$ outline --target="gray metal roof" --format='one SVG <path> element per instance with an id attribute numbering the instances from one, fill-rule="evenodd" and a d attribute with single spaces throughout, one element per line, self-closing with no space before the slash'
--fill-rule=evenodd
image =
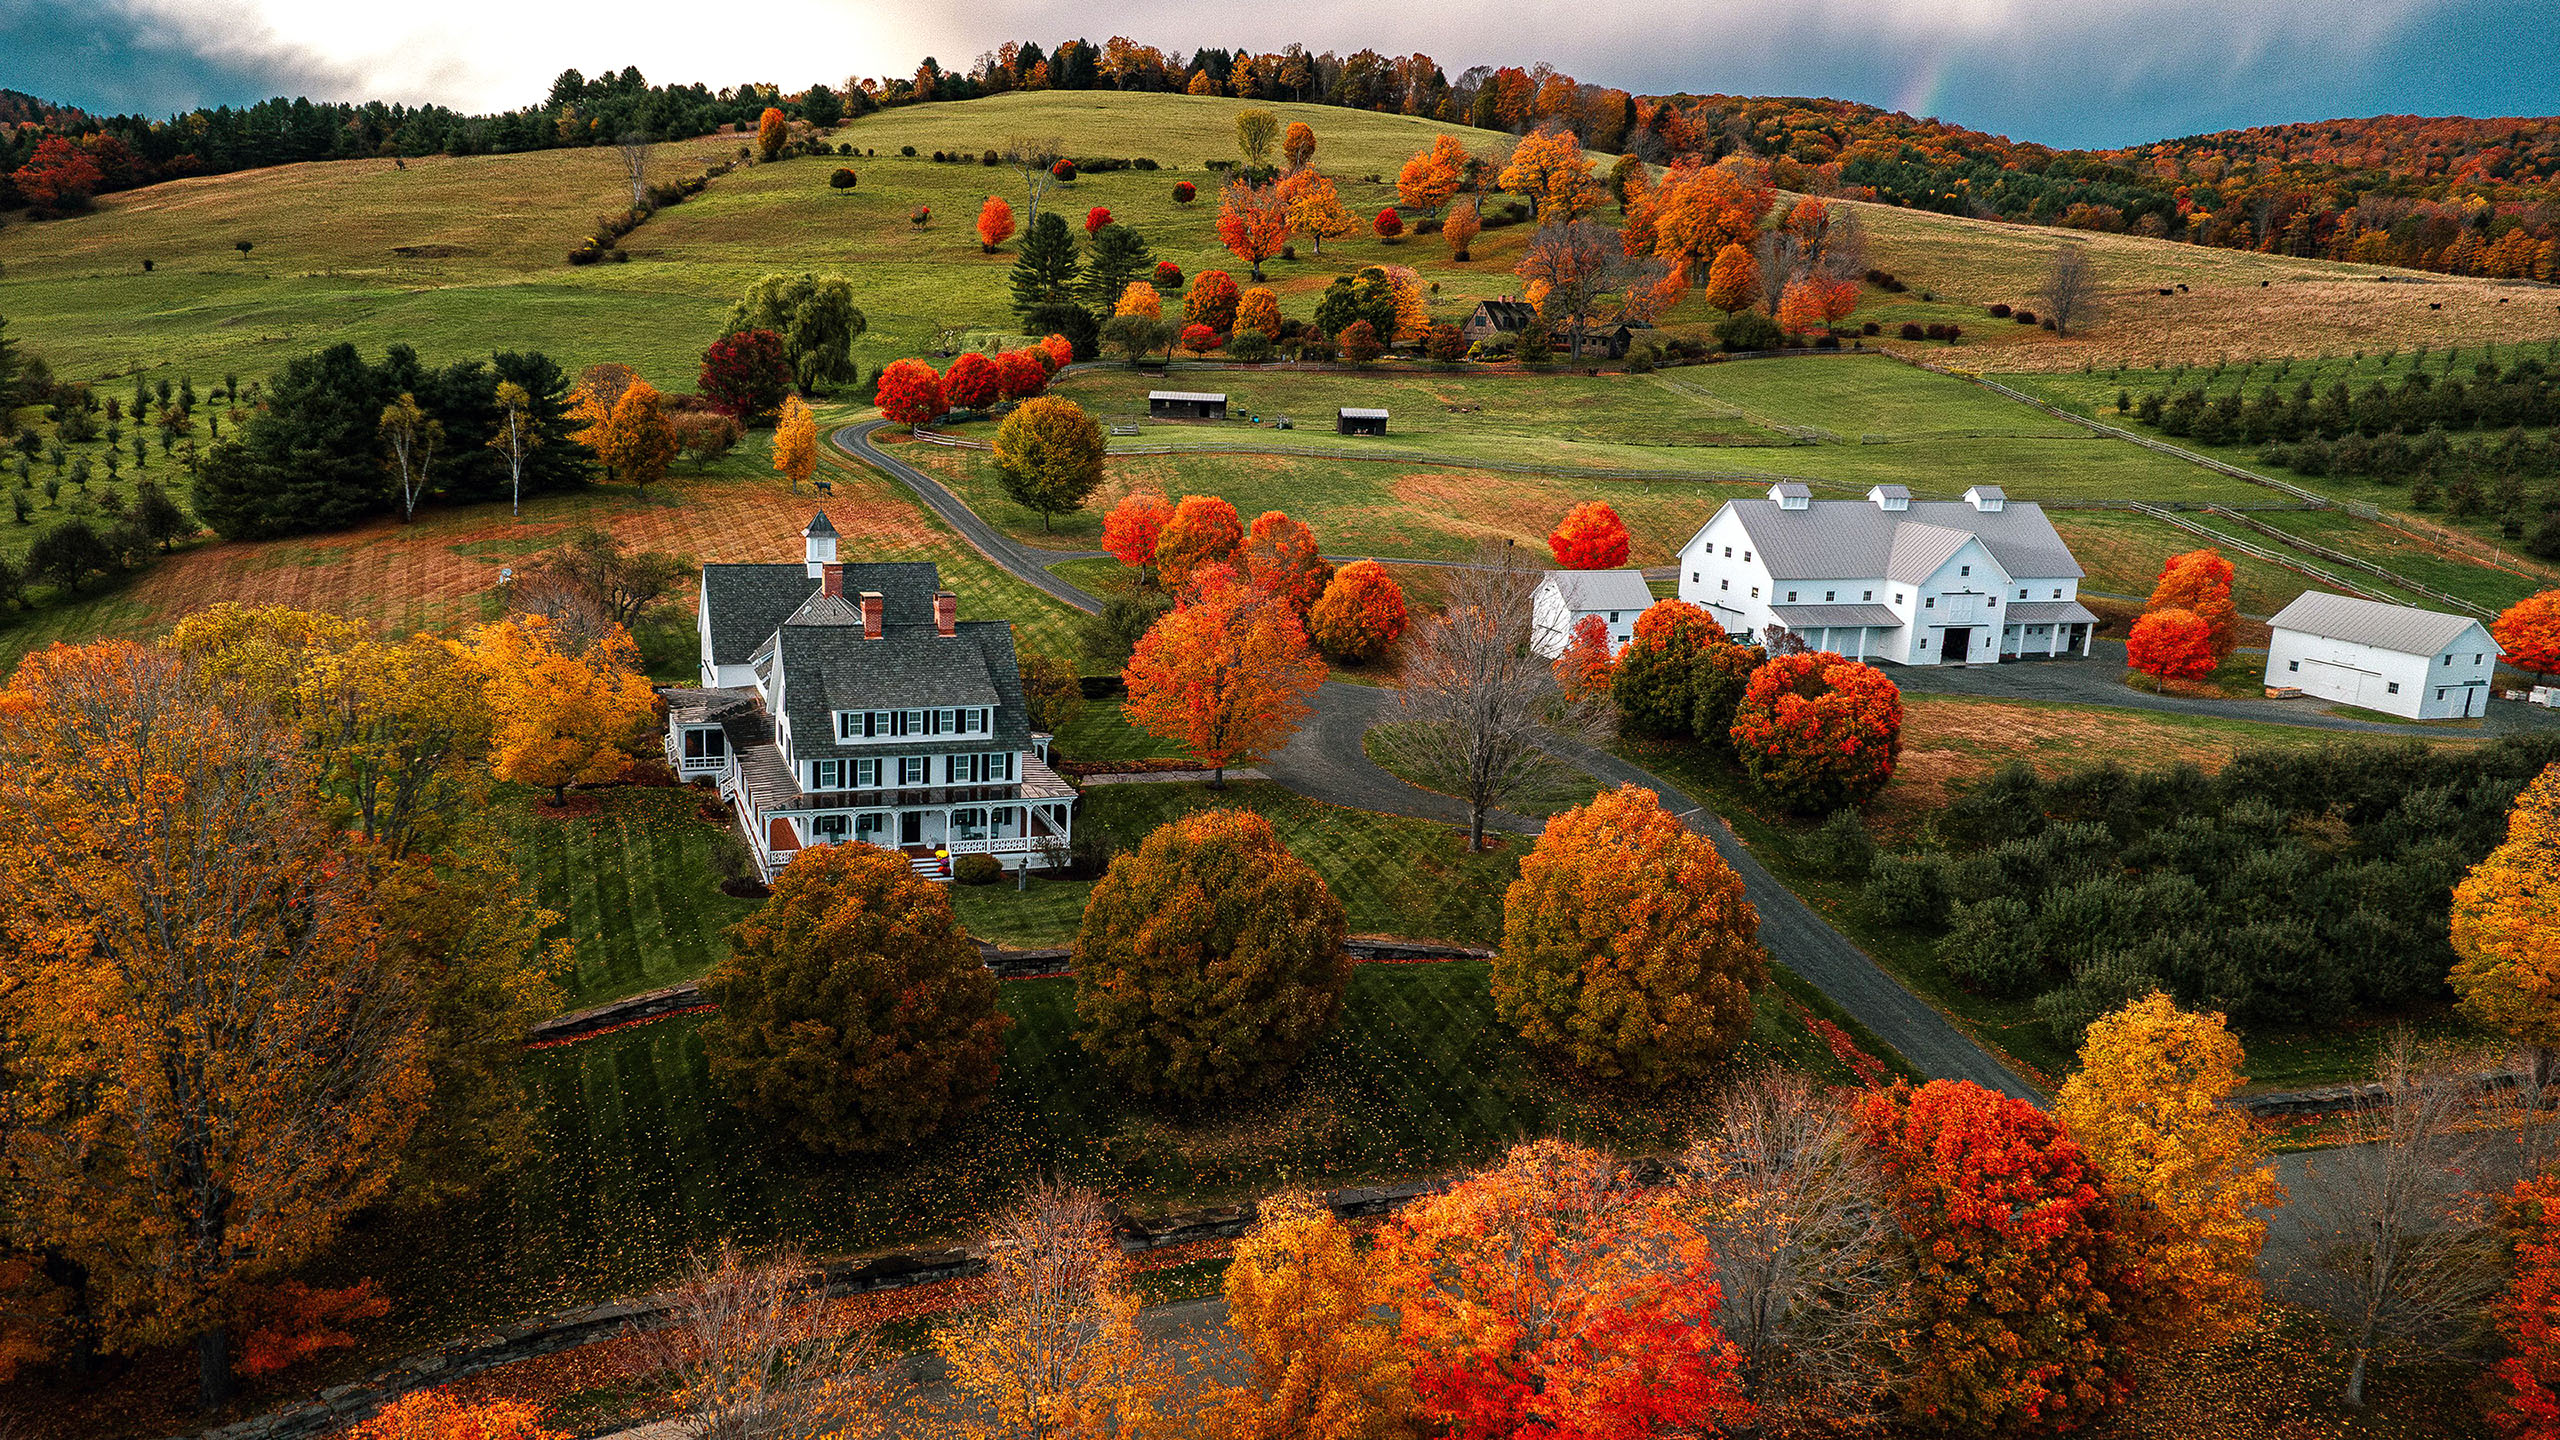
<path id="1" fill-rule="evenodd" d="M 1385 419 L 1390 418 L 1388 410 L 1383 408 L 1365 408 L 1343 407 L 1338 410 L 1339 416 L 1346 418 L 1362 418 Z"/>
<path id="2" fill-rule="evenodd" d="M 713 664 L 746 664 L 819 587 L 819 579 L 808 574 L 804 562 L 757 564 L 706 564 L 703 568 L 703 604 L 708 611 Z M 884 595 L 884 615 L 889 621 L 931 622 L 933 595 L 940 587 L 937 568 L 932 562 L 875 562 L 844 565 L 844 589 L 849 597 L 871 590 Z"/>
<path id="3" fill-rule="evenodd" d="M 1884 577 L 1913 585 L 1924 581 L 1975 537 L 1969 532 L 1923 522 L 1898 524 L 1892 534 Z"/>
<path id="4" fill-rule="evenodd" d="M 2432 655 L 2443 651 L 2469 629 L 2482 628 L 2482 642 L 2491 653 L 2504 654 L 2477 619 L 2310 590 L 2299 596 L 2270 620 L 2271 629 L 2296 631 L 2400 653 Z"/>
<path id="5" fill-rule="evenodd" d="M 2100 617 L 2079 603 L 2071 600 L 2053 601 L 2015 601 L 2006 606 L 2007 622 L 2022 624 L 2061 623 L 2097 623 Z"/>
<path id="6" fill-rule="evenodd" d="M 1880 604 L 1831 604 L 1773 605 L 1770 612 L 1782 623 L 1798 632 L 1809 629 L 1863 627 L 1870 628 L 1899 628 L 1904 621 L 1888 607 Z"/>
<path id="7" fill-rule="evenodd" d="M 1775 500 L 1729 500 L 1725 506 L 1741 522 L 1775 582 L 1888 577 L 1897 560 L 1916 560 L 1945 542 L 1926 535 L 1916 537 L 1906 552 L 1900 533 L 1907 529 L 1960 532 L 1979 538 L 1996 562 L 2015 579 L 2080 578 L 2084 573 L 2037 504 L 2015 501 L 1999 512 L 1980 512 L 1965 502 L 1914 501 L 1907 511 L 1888 512 L 1865 500 L 1816 500 L 1803 509 L 1784 509 Z M 1937 563 L 1955 551 L 1946 545 Z"/>
<path id="8" fill-rule="evenodd" d="M 1193 402 L 1224 402 L 1228 396 L 1223 392 L 1150 391 L 1147 398 L 1151 401 L 1160 400 L 1167 400 Z"/>
<path id="9" fill-rule="evenodd" d="M 1650 590 L 1638 569 L 1548 572 L 1545 580 L 1554 584 L 1567 609 L 1578 613 L 1615 610 L 1640 612 L 1654 604 Z"/>

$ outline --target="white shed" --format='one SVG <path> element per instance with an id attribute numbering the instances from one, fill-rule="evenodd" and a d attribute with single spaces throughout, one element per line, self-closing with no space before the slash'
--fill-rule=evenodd
<path id="1" fill-rule="evenodd" d="M 1653 603 L 1650 589 L 1637 569 L 1551 572 L 1542 579 L 1533 596 L 1532 649 L 1551 659 L 1561 654 L 1570 643 L 1573 627 L 1586 616 L 1599 616 L 1608 629 L 1611 655 L 1615 655 L 1629 643 L 1636 618 Z"/>
<path id="2" fill-rule="evenodd" d="M 2422 720 L 2474 717 L 2484 714 L 2501 649 L 2481 622 L 2472 618 L 2317 591 L 2302 594 L 2272 619 L 2266 686 Z"/>

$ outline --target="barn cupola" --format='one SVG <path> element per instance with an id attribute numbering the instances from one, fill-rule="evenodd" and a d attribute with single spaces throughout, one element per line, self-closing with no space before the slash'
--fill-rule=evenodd
<path id="1" fill-rule="evenodd" d="M 1979 485 L 1969 488 L 1964 494 L 1964 499 L 1980 513 L 1998 513 L 2005 509 L 2005 492 L 1998 486 Z"/>
<path id="2" fill-rule="evenodd" d="M 1866 497 L 1881 510 L 1889 512 L 1903 512 L 1909 509 L 1910 497 L 1907 487 L 1896 484 L 1881 484 L 1871 488 Z"/>
<path id="3" fill-rule="evenodd" d="M 1784 510 L 1809 510 L 1811 494 L 1808 486 L 1799 482 L 1782 482 L 1772 485 L 1767 495 Z"/>
<path id="4" fill-rule="evenodd" d="M 838 533 L 821 509 L 800 533 L 804 539 L 804 557 L 809 578 L 822 578 L 827 566 L 835 564 L 838 558 Z"/>

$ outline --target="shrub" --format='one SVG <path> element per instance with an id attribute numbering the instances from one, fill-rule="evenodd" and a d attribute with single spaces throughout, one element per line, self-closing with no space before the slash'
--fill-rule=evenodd
<path id="1" fill-rule="evenodd" d="M 2025 902 L 2005 896 L 1954 906 L 1951 927 L 1937 947 L 1937 959 L 1966 989 L 1998 998 L 2017 998 L 2040 989 L 2045 976 L 2037 955 L 2037 939 L 2032 914 Z"/>
<path id="2" fill-rule="evenodd" d="M 1920 323 L 1905 321 L 1898 328 L 1899 338 L 1909 341 L 1917 341 L 1925 338 L 1925 331 Z"/>
<path id="3" fill-rule="evenodd" d="M 1872 862 L 1865 892 L 1866 902 L 1888 922 L 1907 928 L 1929 930 L 1944 929 L 1950 919 L 1954 893 L 1952 867 L 1947 856 L 1938 852 L 1879 854 Z"/>
<path id="4" fill-rule="evenodd" d="M 839 191 L 851 190 L 859 182 L 856 172 L 849 168 L 840 167 L 833 170 L 829 178 L 830 188 Z"/>
<path id="5" fill-rule="evenodd" d="M 1061 158 L 1051 168 L 1052 176 L 1063 182 L 1072 182 L 1078 177 L 1078 168 L 1076 162 L 1070 159 Z"/>
<path id="6" fill-rule="evenodd" d="M 2012 317 L 2015 323 L 2031 326 L 2037 324 L 2037 318 L 2033 311 L 2025 310 L 2017 310 Z"/>
<path id="7" fill-rule="evenodd" d="M 1891 779 L 1899 752 L 1902 711 L 1898 688 L 1877 669 L 1826 651 L 1774 657 L 1754 672 L 1737 710 L 1731 733 L 1736 755 L 1746 771 L 1771 799 L 1801 813 L 1824 813 L 1869 799 Z"/>
<path id="8" fill-rule="evenodd" d="M 917 154 L 916 148 L 911 145 L 902 146 L 899 153 L 903 156 L 911 158 Z"/>
<path id="9" fill-rule="evenodd" d="M 952 863 L 952 877 L 956 883 L 973 886 L 982 886 L 997 882 L 1005 876 L 1005 867 L 992 855 L 973 853 L 957 857 Z"/>
<path id="10" fill-rule="evenodd" d="M 1236 361 L 1256 364 L 1270 361 L 1275 348 L 1269 336 L 1258 330 L 1239 330 L 1230 340 L 1227 346 L 1228 354 Z"/>
<path id="11" fill-rule="evenodd" d="M 731 953 L 702 983 L 703 997 L 721 1008 L 700 1030 L 711 1076 L 736 1102 L 809 1148 L 840 1152 L 879 1151 L 912 1144 L 979 1106 L 996 1081 L 1006 1020 L 997 1012 L 995 985 L 942 887 L 915 873 L 903 856 L 867 845 L 810 846 L 782 872 L 766 907 L 728 931 Z"/>
<path id="12" fill-rule="evenodd" d="M 1620 654 L 1611 681 L 1611 696 L 1621 723 L 1634 732 L 1665 736 L 1692 736 L 1700 666 L 1709 649 L 1727 644 L 1725 632 L 1709 611 L 1690 602 L 1670 599 L 1655 602 L 1637 618 L 1629 644 Z"/>
<path id="13" fill-rule="evenodd" d="M 2008 318 L 2012 312 L 2012 307 L 2005 303 L 1994 303 L 1988 307 L 1988 314 L 1995 318 Z"/>
<path id="14" fill-rule="evenodd" d="M 1249 810 L 1215 809 L 1187 816 L 1156 829 L 1135 853 L 1115 859 L 1089 899 L 1073 951 L 1081 1045 L 1120 1083 L 1144 1099 L 1193 1103 L 1258 1092 L 1282 1078 L 1337 1019 L 1348 974 L 1344 909 L 1319 875 L 1282 845 L 1269 820 Z"/>
<path id="15" fill-rule="evenodd" d="M 1866 336 L 1879 336 L 1882 328 L 1879 322 L 1871 320 L 1862 323 L 1861 333 Z"/>
<path id="16" fill-rule="evenodd" d="M 1384 353 L 1384 347 L 1374 327 L 1366 320 L 1356 320 L 1345 327 L 1337 338 L 1340 353 L 1343 360 L 1355 366 L 1365 366 L 1374 362 Z"/>
<path id="17" fill-rule="evenodd" d="M 1550 820 L 1505 895 L 1504 939 L 1491 969 L 1496 1012 L 1531 1045 L 1594 1077 L 1652 1088 L 1709 1076 L 1750 1027 L 1753 989 L 1766 981 L 1767 955 L 1756 939 L 1758 919 L 1738 878 L 1706 840 L 1663 809 L 1652 791 L 1625 785 Z"/>
<path id="18" fill-rule="evenodd" d="M 1783 347 L 1786 336 L 1775 321 L 1755 310 L 1741 310 L 1715 324 L 1714 332 L 1726 351 L 1733 352 L 1765 351 Z"/>
<path id="19" fill-rule="evenodd" d="M 1860 811 L 1852 807 L 1844 807 L 1833 812 L 1808 840 L 1808 855 L 1829 875 L 1848 879 L 1867 879 L 1876 859 L 1877 850 Z"/>
<path id="20" fill-rule="evenodd" d="M 1193 182 L 1185 180 L 1177 182 L 1172 191 L 1173 199 L 1179 204 L 1187 205 L 1193 202 L 1197 193 Z"/>

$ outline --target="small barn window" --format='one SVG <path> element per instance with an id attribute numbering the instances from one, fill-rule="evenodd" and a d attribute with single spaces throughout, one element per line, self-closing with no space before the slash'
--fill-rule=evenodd
<path id="1" fill-rule="evenodd" d="M 1791 590 L 1787 594 L 1788 603 L 1796 603 L 1798 596 L 1798 592 Z"/>
<path id="2" fill-rule="evenodd" d="M 1614 610 L 1608 613 L 1608 622 L 1613 625 L 1620 622 L 1620 616 L 1621 612 Z"/>
<path id="3" fill-rule="evenodd" d="M 1836 600 L 1836 592 L 1832 591 L 1825 591 L 1825 602 L 1828 603 Z"/>
<path id="4" fill-rule="evenodd" d="M 1751 587 L 1750 593 L 1750 597 L 1756 600 L 1760 598 L 1760 594 L 1759 587 Z"/>
<path id="5" fill-rule="evenodd" d="M 1961 577 L 1969 577 L 1970 573 L 1970 565 L 1960 566 L 1959 573 Z"/>
<path id="6" fill-rule="evenodd" d="M 2063 592 L 2061 588 L 2057 587 L 2052 591 L 2052 597 L 2057 600 L 2063 598 Z"/>
<path id="7" fill-rule="evenodd" d="M 1747 549 L 1742 554 L 1742 560 L 1747 563 L 1752 560 L 1752 552 Z"/>
<path id="8" fill-rule="evenodd" d="M 2436 689 L 2436 697 L 2440 702 L 2446 697 L 2446 690 L 2443 686 Z"/>
<path id="9" fill-rule="evenodd" d="M 2024 600 L 2028 598 L 2029 593 L 2025 588 L 2021 588 L 2018 594 L 2017 599 Z"/>
<path id="10" fill-rule="evenodd" d="M 1904 595 L 1900 592 L 1895 592 L 1893 598 L 1893 603 L 1897 605 L 1904 603 Z"/>
<path id="11" fill-rule="evenodd" d="M 1920 641 L 1919 648 L 1926 651 L 1929 647 L 1929 640 L 1924 636 Z"/>
<path id="12" fill-rule="evenodd" d="M 1726 545 L 1723 550 L 1724 558 L 1733 558 L 1733 549 L 1730 545 Z"/>
<path id="13" fill-rule="evenodd" d="M 1692 571 L 1692 582 L 1695 583 L 1701 580 L 1700 572 Z"/>
<path id="14" fill-rule="evenodd" d="M 2300 668 L 2300 660 L 2293 660 L 2288 662 L 2288 672 L 2298 672 Z"/>
<path id="15" fill-rule="evenodd" d="M 1924 608 L 1934 608 L 1935 597 L 1927 597 L 1924 601 Z"/>
<path id="16" fill-rule="evenodd" d="M 1729 579 L 1720 580 L 1720 591 L 1729 591 L 1730 587 L 1730 583 Z"/>
<path id="17" fill-rule="evenodd" d="M 1871 590 L 1862 591 L 1862 600 L 1872 602 L 1874 592 Z"/>
<path id="18" fill-rule="evenodd" d="M 2396 695 L 2401 689 L 2399 682 L 2387 682 L 2387 693 Z"/>

